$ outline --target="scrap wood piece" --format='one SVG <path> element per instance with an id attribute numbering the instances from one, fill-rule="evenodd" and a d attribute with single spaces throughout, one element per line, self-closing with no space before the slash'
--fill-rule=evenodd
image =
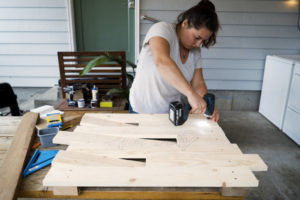
<path id="1" fill-rule="evenodd" d="M 35 129 L 35 125 L 38 119 L 38 114 L 30 112 L 24 115 L 20 124 L 19 125 L 14 138 L 5 158 L 0 169 L 0 199 L 6 199 L 4 200 L 12 199 L 16 198 L 16 193 L 19 186 L 19 182 L 26 156 L 32 140 Z"/>
<path id="2" fill-rule="evenodd" d="M 153 167 L 106 167 L 88 166 L 66 165 L 57 163 L 53 165 L 43 181 L 43 186 L 51 186 L 58 187 L 65 186 L 69 187 L 73 186 L 82 187 L 157 187 L 222 187 L 226 184 L 226 187 L 258 187 L 258 182 L 257 180 L 249 168 L 243 167 L 228 168 L 210 167 Z"/>

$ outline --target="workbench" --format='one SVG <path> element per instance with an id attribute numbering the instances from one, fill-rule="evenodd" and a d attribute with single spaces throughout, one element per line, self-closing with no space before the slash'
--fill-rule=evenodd
<path id="1" fill-rule="evenodd" d="M 80 188 L 80 192 L 79 196 L 54 196 L 50 188 L 44 187 L 43 188 L 42 181 L 49 170 L 51 166 L 48 166 L 23 179 L 20 179 L 20 188 L 15 191 L 16 192 L 15 197 L 34 198 L 65 198 L 72 199 L 70 198 L 79 199 L 223 199 L 243 199 L 247 193 L 248 188 L 233 188 L 222 191 L 224 188 L 176 188 L 168 187 L 170 188 L 160 187 L 123 187 L 117 188 L 107 187 L 99 188 L 101 187 L 93 188 Z M 65 111 L 64 119 L 65 123 L 74 125 L 79 123 L 84 113 L 85 112 Z M 59 146 L 47 148 L 47 150 L 52 149 L 66 149 L 66 146 L 62 145 Z M 29 144 L 31 145 L 38 141 L 35 131 L 33 137 L 34 142 Z M 41 127 L 45 126 L 45 122 L 38 122 L 37 126 Z M 34 151 L 30 148 L 27 150 L 31 156 Z M 6 149 L 1 149 L 3 155 Z M 39 147 L 40 151 L 44 148 Z M 0 197 L 2 192 L 0 188 Z M 18 140 L 18 138 L 14 138 L 14 140 Z M 28 155 L 27 160 L 28 162 Z"/>

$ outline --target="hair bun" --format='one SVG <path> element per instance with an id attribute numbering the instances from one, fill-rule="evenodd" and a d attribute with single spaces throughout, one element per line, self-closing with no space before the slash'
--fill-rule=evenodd
<path id="1" fill-rule="evenodd" d="M 209 0 L 201 0 L 198 4 L 198 6 L 205 6 L 209 8 L 214 11 L 215 11 L 215 7 L 213 3 Z"/>

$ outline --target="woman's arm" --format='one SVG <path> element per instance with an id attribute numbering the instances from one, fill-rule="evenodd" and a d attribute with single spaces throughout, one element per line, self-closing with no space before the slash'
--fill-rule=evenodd
<path id="1" fill-rule="evenodd" d="M 195 70 L 193 77 L 191 82 L 192 86 L 197 93 L 202 97 L 207 93 L 207 89 L 203 76 L 202 68 L 199 68 Z"/>
<path id="2" fill-rule="evenodd" d="M 200 68 L 195 70 L 192 80 L 192 86 L 197 93 L 202 97 L 208 92 L 207 89 L 205 82 L 203 77 L 202 68 Z M 216 122 L 219 120 L 219 114 L 217 109 L 215 107 L 215 109 L 211 117 L 209 118 Z"/>
<path id="3" fill-rule="evenodd" d="M 206 108 L 206 103 L 202 98 L 193 88 L 188 82 L 185 78 L 182 73 L 179 69 L 177 65 L 170 56 L 170 46 L 167 40 L 161 37 L 156 37 L 150 38 L 149 45 L 151 50 L 155 65 L 159 73 L 163 79 L 174 87 L 180 92 L 186 96 L 187 96 L 189 102 L 192 108 L 191 112 L 198 113 L 204 113 Z"/>

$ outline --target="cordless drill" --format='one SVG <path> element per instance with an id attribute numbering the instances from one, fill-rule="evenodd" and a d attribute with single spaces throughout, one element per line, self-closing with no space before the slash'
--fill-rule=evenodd
<path id="1" fill-rule="evenodd" d="M 68 93 L 69 95 L 68 100 L 67 98 L 67 102 L 68 106 L 74 106 L 72 107 L 76 106 L 76 101 L 74 101 L 73 97 L 75 92 L 74 89 L 74 87 L 72 86 L 68 86 L 63 88 L 65 93 Z"/>
<path id="2" fill-rule="evenodd" d="M 183 103 L 178 101 L 174 101 L 169 104 L 169 120 L 176 126 L 184 124 L 185 122 L 188 118 L 189 113 L 191 109 L 191 107 L 188 103 L 186 104 Z M 208 118 L 213 114 L 215 105 L 215 98 L 214 94 L 210 93 L 208 93 L 204 95 L 203 98 L 207 105 L 206 112 L 205 110 L 204 116 Z"/>

